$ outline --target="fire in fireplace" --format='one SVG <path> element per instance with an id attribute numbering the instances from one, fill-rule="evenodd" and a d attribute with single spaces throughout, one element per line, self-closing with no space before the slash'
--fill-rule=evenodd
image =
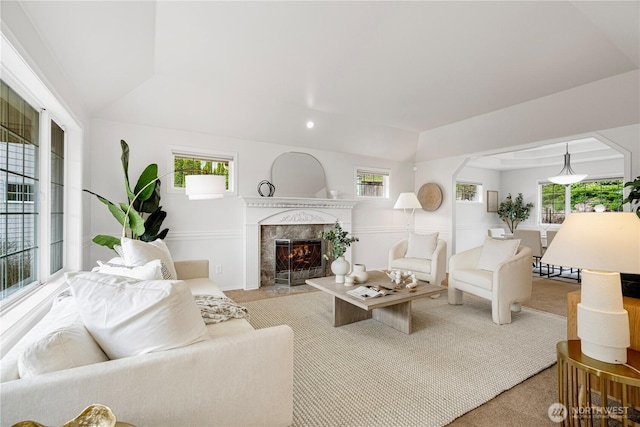
<path id="1" fill-rule="evenodd" d="M 305 283 L 305 279 L 324 276 L 324 272 L 323 243 L 323 239 L 275 239 L 275 285 L 293 285 Z"/>

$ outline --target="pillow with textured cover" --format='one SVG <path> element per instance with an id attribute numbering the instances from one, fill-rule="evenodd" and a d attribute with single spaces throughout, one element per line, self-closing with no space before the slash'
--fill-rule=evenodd
<path id="1" fill-rule="evenodd" d="M 423 234 L 412 233 L 409 235 L 407 251 L 406 250 L 405 258 L 417 258 L 431 260 L 437 245 L 438 232 L 433 233 Z"/>
<path id="2" fill-rule="evenodd" d="M 74 315 L 70 316 L 67 322 L 63 322 L 48 333 L 24 348 L 18 358 L 18 367 L 20 378 L 24 378 L 76 367 L 107 361 L 107 357 L 87 330 L 84 325 L 77 310 L 73 310 Z M 71 301 L 74 297 L 68 297 Z"/>
<path id="3" fill-rule="evenodd" d="M 69 296 L 55 298 L 51 308 L 43 318 L 20 339 L 7 353 L 0 362 L 0 382 L 19 379 L 21 374 L 30 375 L 64 369 L 107 360 L 107 358 L 93 338 L 78 327 L 79 313 L 74 298 Z M 56 363 L 49 364 L 42 360 L 33 360 L 42 354 L 39 350 L 46 347 L 54 347 Z M 87 351 L 78 358 L 60 353 L 69 349 Z M 64 339 L 64 347 L 53 345 L 56 341 L 56 337 Z"/>
<path id="4" fill-rule="evenodd" d="M 133 266 L 141 266 L 153 260 L 158 259 L 163 263 L 167 271 L 163 273 L 163 279 L 173 280 L 177 279 L 177 275 L 174 264 L 169 250 L 166 245 L 160 238 L 152 242 L 145 242 L 124 237 L 121 239 L 122 249 L 122 255 L 126 265 Z"/>
<path id="5" fill-rule="evenodd" d="M 495 271 L 498 265 L 506 261 L 515 255 L 520 244 L 520 239 L 500 240 L 493 239 L 487 236 L 484 245 L 482 249 L 478 265 L 479 270 L 480 269 L 491 271 Z"/>
<path id="6" fill-rule="evenodd" d="M 122 358 L 150 352 L 161 351 L 189 345 L 207 338 L 207 330 L 199 309 L 187 284 L 182 281 L 152 280 L 142 280 L 93 272 L 66 273 L 67 282 L 70 286 L 85 326 L 110 359 Z"/>

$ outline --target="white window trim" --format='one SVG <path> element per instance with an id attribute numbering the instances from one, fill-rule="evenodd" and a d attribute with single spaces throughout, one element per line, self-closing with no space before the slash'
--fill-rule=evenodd
<path id="1" fill-rule="evenodd" d="M 2 352 L 6 352 L 48 309 L 53 298 L 66 284 L 64 277 L 64 271 L 76 271 L 82 269 L 83 251 L 82 220 L 83 216 L 82 201 L 83 174 L 82 165 L 83 129 L 78 120 L 66 108 L 25 60 L 7 38 L 5 34 L 0 33 L 0 73 L 4 81 L 25 100 L 38 110 L 46 110 L 50 119 L 54 121 L 65 130 L 65 166 L 64 176 L 65 184 L 64 213 L 74 213 L 64 215 L 64 238 L 63 269 L 53 274 L 49 273 L 49 237 L 39 242 L 39 246 L 46 247 L 46 252 L 40 252 L 39 271 L 41 275 L 39 281 L 6 298 L 0 302 L 0 337 Z M 48 204 L 50 189 L 41 185 L 36 196 L 40 201 Z M 40 232 L 50 233 L 50 228 L 43 221 L 39 225 Z M 49 142 L 44 147 L 41 140 L 40 150 L 50 150 Z M 50 218 L 41 214 L 43 220 L 49 224 Z"/>
<path id="2" fill-rule="evenodd" d="M 238 153 L 226 151 L 172 145 L 168 147 L 169 151 L 167 166 L 167 172 L 174 171 L 174 156 L 183 156 L 187 157 L 191 156 L 195 158 L 204 157 L 227 159 L 233 162 L 229 175 L 230 177 L 230 188 L 225 192 L 225 196 L 237 196 L 238 192 Z M 184 194 L 185 188 L 176 188 L 173 184 L 173 173 L 168 176 L 168 185 L 163 185 L 167 194 L 171 193 L 176 194 Z"/>
<path id="3" fill-rule="evenodd" d="M 366 200 L 388 200 L 390 197 L 391 175 L 391 169 L 370 167 L 362 166 L 355 166 L 354 171 L 353 180 L 354 198 Z M 387 182 L 384 188 L 384 196 L 359 196 L 357 189 L 358 172 L 362 173 L 363 172 L 367 173 L 378 174 L 387 176 Z"/>
<path id="4" fill-rule="evenodd" d="M 456 203 L 467 204 L 483 204 L 485 201 L 483 193 L 484 193 L 484 186 L 483 182 L 461 179 L 456 179 L 456 188 L 454 188 L 454 195 Z M 457 200 L 457 184 L 466 184 L 475 185 L 479 188 L 477 192 L 478 196 L 477 200 Z"/>

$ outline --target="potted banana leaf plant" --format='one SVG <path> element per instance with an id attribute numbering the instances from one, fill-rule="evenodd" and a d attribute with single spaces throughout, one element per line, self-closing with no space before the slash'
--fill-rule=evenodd
<path id="1" fill-rule="evenodd" d="M 149 164 L 143 171 L 132 190 L 130 186 L 129 173 L 129 145 L 121 139 L 121 158 L 127 202 L 115 203 L 102 196 L 87 189 L 82 190 L 97 197 L 99 201 L 106 205 L 109 211 L 121 226 L 125 227 L 129 238 L 145 241 L 151 241 L 165 238 L 169 230 L 166 228 L 160 231 L 163 222 L 167 214 L 160 205 L 160 190 L 161 184 L 160 179 L 151 184 L 158 176 L 158 164 Z M 115 245 L 120 245 L 120 236 L 98 235 L 91 240 L 95 243 L 113 249 Z M 135 199 L 128 215 L 126 215 L 129 205 Z"/>

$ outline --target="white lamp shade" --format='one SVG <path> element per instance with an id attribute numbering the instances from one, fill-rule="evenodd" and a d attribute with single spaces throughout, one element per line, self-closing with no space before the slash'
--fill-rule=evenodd
<path id="1" fill-rule="evenodd" d="M 414 192 L 406 192 L 400 194 L 394 206 L 394 209 L 418 209 L 423 208 Z"/>
<path id="2" fill-rule="evenodd" d="M 207 175 L 189 175 L 185 176 L 185 193 L 189 198 L 191 200 L 198 200 L 222 198 L 226 190 L 226 180 L 225 176 L 221 175 L 205 174 Z"/>
<path id="3" fill-rule="evenodd" d="M 587 213 L 573 213 L 567 216 L 561 227 L 543 256 L 542 262 L 546 264 L 611 272 L 619 272 L 633 274 L 640 274 L 640 219 L 635 213 L 619 212 L 591 212 Z"/>
<path id="4" fill-rule="evenodd" d="M 567 174 L 563 175 L 560 175 L 548 178 L 549 181 L 556 184 L 568 185 L 579 182 L 583 180 L 587 177 L 587 174 Z"/>

